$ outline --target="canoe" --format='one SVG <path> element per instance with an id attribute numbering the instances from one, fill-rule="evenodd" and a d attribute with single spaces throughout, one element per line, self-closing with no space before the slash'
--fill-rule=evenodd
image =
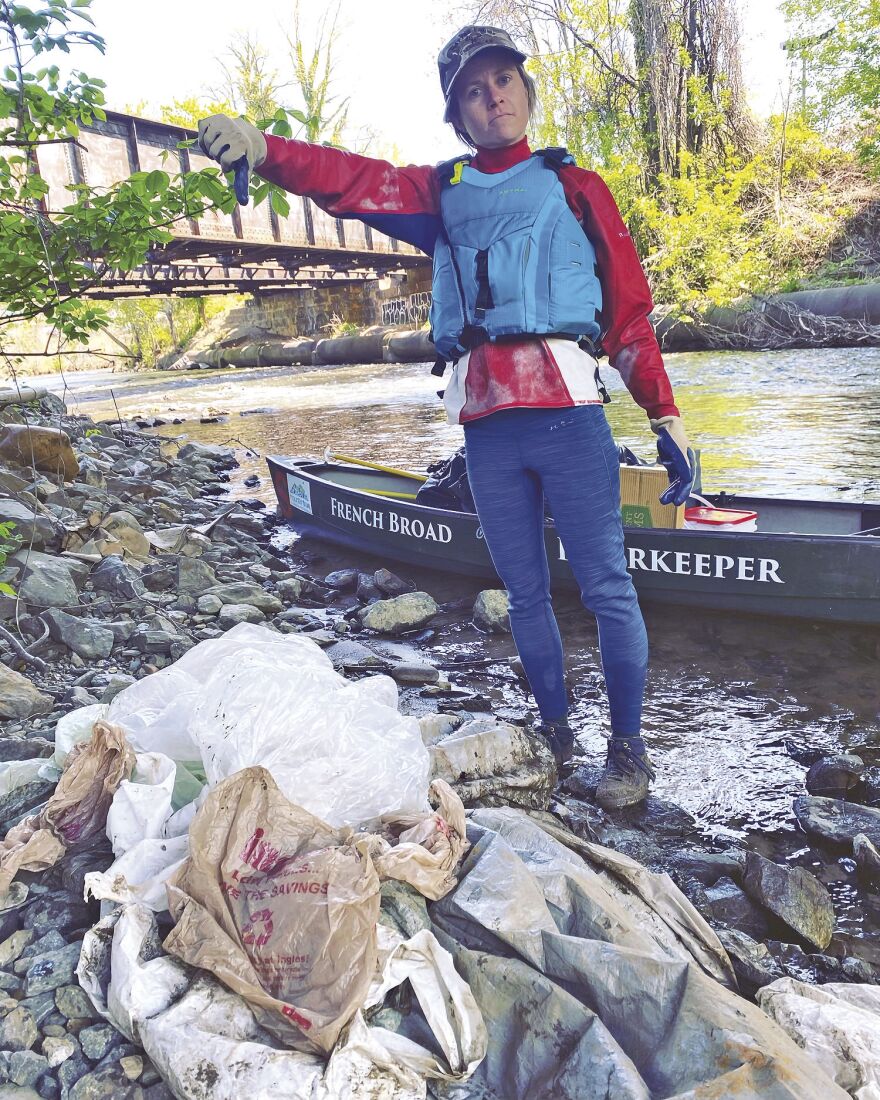
<path id="1" fill-rule="evenodd" d="M 749 532 L 624 527 L 627 562 L 641 601 L 696 606 L 714 610 L 836 622 L 880 625 L 880 504 L 779 499 L 725 494 L 704 494 L 715 505 L 757 511 L 757 531 Z M 425 568 L 497 580 L 476 514 L 420 506 L 409 499 L 419 485 L 405 476 L 302 456 L 267 457 L 281 516 L 300 532 L 350 549 Z M 544 528 L 552 584 L 574 589 L 575 583 L 553 523 L 549 518 Z"/>

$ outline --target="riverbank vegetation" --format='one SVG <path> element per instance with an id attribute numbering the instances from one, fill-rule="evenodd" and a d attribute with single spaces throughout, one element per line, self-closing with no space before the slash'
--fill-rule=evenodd
<path id="1" fill-rule="evenodd" d="M 756 295 L 880 279 L 880 13 L 874 0 L 783 0 L 792 63 L 781 112 L 761 120 L 749 110 L 740 57 L 742 34 L 733 0 L 472 0 L 449 7 L 449 22 L 490 22 L 505 26 L 530 54 L 529 68 L 539 87 L 541 109 L 533 125 L 533 145 L 566 145 L 580 163 L 601 172 L 614 193 L 645 263 L 656 300 L 682 316 Z M 79 127 L 103 116 L 103 83 L 79 71 L 64 79 L 47 55 L 85 46 L 105 48 L 88 15 L 89 0 L 49 0 L 44 10 L 0 0 L 0 47 L 10 65 L 0 99 L 4 148 L 0 157 L 0 337 L 0 349 L 24 351 L 19 367 L 40 372 L 65 362 L 96 366 L 84 353 L 101 333 L 98 352 L 130 364 L 155 365 L 225 306 L 210 301 L 134 299 L 107 306 L 82 294 L 113 269 L 133 270 L 143 262 L 151 245 L 165 241 L 177 221 L 213 205 L 228 211 L 234 200 L 216 168 L 179 177 L 164 172 L 138 173 L 110 190 L 75 184 L 64 211 L 48 211 L 44 181 L 28 170 L 29 151 L 39 143 L 76 139 Z M 215 88 L 162 106 L 162 120 L 192 127 L 203 114 L 231 109 L 279 133 L 383 155 L 376 133 L 355 130 L 347 124 L 348 92 L 338 57 L 337 11 L 330 9 L 309 42 L 295 17 L 288 43 L 293 82 L 283 84 L 256 35 L 233 38 Z M 285 197 L 273 188 L 272 203 L 280 209 Z"/>
<path id="2" fill-rule="evenodd" d="M 532 56 L 528 66 L 537 83 L 542 107 L 532 135 L 538 146 L 565 145 L 583 165 L 601 172 L 614 193 L 647 269 L 656 301 L 684 310 L 707 305 L 727 305 L 744 296 L 880 278 L 880 109 L 880 8 L 866 0 L 784 0 L 792 67 L 781 113 L 760 120 L 749 111 L 741 64 L 741 31 L 736 8 L 727 0 L 529 0 L 489 0 L 465 6 L 461 17 L 506 26 Z"/>

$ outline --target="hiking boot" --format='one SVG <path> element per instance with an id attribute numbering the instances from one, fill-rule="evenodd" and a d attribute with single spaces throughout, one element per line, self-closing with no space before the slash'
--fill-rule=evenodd
<path id="1" fill-rule="evenodd" d="M 607 810 L 621 809 L 642 802 L 648 796 L 650 783 L 655 777 L 641 737 L 620 738 L 614 737 L 609 740 L 605 770 L 596 790 L 596 800 L 600 807 Z"/>
<path id="2" fill-rule="evenodd" d="M 551 722 L 539 722 L 533 731 L 544 739 L 553 754 L 558 769 L 562 768 L 571 758 L 575 739 L 573 731 L 565 720 Z"/>

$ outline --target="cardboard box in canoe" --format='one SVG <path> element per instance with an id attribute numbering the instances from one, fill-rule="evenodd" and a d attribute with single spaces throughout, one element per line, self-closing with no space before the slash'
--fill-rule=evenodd
<path id="1" fill-rule="evenodd" d="M 636 466 L 620 465 L 620 474 L 622 519 L 625 526 L 644 528 L 682 528 L 684 521 L 684 506 L 662 505 L 658 499 L 670 482 L 663 466 Z"/>

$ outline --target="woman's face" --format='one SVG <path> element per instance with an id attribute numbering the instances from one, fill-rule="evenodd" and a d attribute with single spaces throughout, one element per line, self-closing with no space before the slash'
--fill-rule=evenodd
<path id="1" fill-rule="evenodd" d="M 488 148 L 498 148 L 515 144 L 526 134 L 529 118 L 528 96 L 526 86 L 518 72 L 514 58 L 505 50 L 488 50 L 480 54 L 467 64 L 456 82 L 455 92 L 462 124 L 476 146 Z"/>

